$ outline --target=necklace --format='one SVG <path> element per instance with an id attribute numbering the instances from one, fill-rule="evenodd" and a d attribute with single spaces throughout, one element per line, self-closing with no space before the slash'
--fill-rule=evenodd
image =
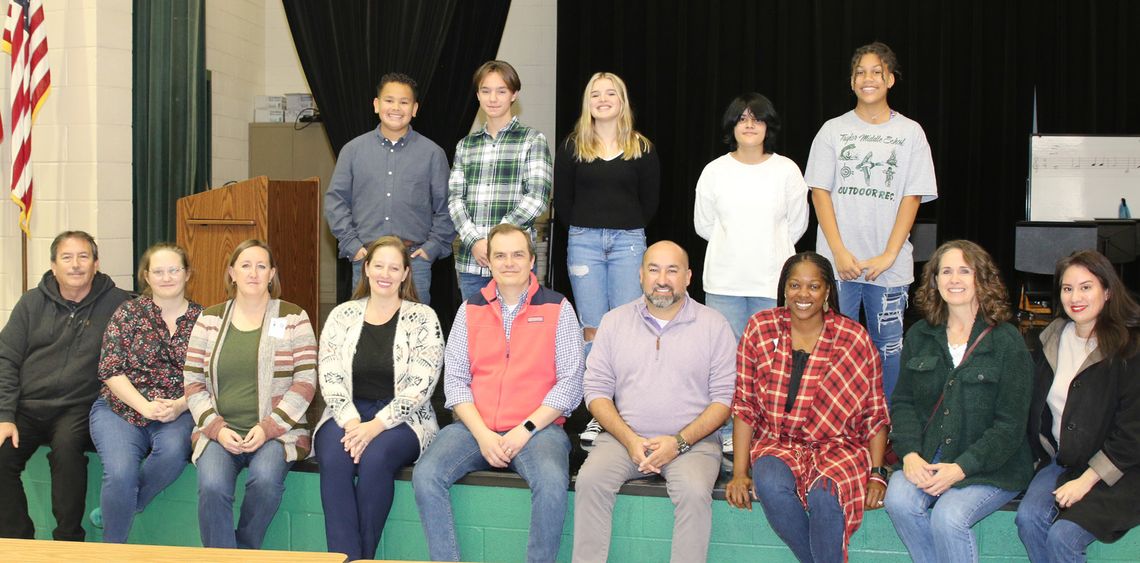
<path id="1" fill-rule="evenodd" d="M 885 112 L 890 112 L 891 110 L 888 106 L 881 110 L 877 113 L 871 116 L 866 118 L 866 121 L 873 123 Z M 863 114 L 866 114 L 866 110 L 864 110 Z"/>

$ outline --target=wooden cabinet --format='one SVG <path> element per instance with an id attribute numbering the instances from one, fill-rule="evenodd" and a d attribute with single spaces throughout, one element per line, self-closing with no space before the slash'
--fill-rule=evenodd
<path id="1" fill-rule="evenodd" d="M 335 165 L 335 158 L 321 123 L 298 124 L 286 123 L 249 123 L 249 177 L 266 176 L 275 180 L 291 180 L 315 177 L 320 179 L 319 202 L 320 206 L 319 229 L 319 252 L 320 304 L 336 304 L 336 273 L 337 245 L 324 218 L 323 207 L 324 193 L 328 188 Z"/>

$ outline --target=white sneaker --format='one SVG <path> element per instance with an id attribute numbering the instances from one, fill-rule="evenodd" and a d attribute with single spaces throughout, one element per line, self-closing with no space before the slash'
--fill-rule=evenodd
<path id="1" fill-rule="evenodd" d="M 597 420 L 592 418 L 585 427 L 584 431 L 579 434 L 580 444 L 584 449 L 592 448 L 596 439 L 603 430 L 603 428 Z"/>
<path id="2" fill-rule="evenodd" d="M 722 451 L 725 456 L 732 456 L 734 451 L 733 446 L 733 437 L 730 435 L 722 437 Z"/>

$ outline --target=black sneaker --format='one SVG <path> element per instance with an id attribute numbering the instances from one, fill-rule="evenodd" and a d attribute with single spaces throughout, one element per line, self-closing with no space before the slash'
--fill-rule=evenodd
<path id="1" fill-rule="evenodd" d="M 588 423 L 583 431 L 579 435 L 580 444 L 582 448 L 587 450 L 592 448 L 596 439 L 603 430 L 602 426 L 600 424 L 596 419 L 592 418 Z"/>

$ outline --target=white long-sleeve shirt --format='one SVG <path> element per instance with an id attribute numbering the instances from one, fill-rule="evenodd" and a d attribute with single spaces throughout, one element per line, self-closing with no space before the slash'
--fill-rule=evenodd
<path id="1" fill-rule="evenodd" d="M 709 241 L 704 264 L 703 282 L 705 291 L 721 295 L 776 298 L 779 271 L 785 260 L 795 253 L 794 243 L 805 233 L 808 223 L 807 186 L 799 168 L 792 160 L 776 153 L 760 164 L 745 164 L 738 161 L 730 154 L 725 154 L 706 165 L 697 183 L 694 211 L 694 226 L 697 234 Z"/>

